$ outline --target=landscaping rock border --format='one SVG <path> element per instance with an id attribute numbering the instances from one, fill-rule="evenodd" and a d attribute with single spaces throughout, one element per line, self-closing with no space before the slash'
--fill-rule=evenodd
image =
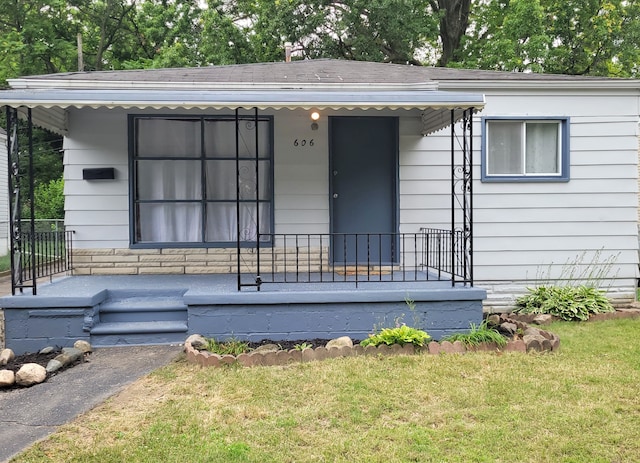
<path id="1" fill-rule="evenodd" d="M 230 355 L 219 355 L 205 350 L 206 342 L 204 337 L 196 334 L 188 337 L 184 344 L 187 361 L 205 367 L 221 367 L 227 365 L 237 364 L 247 367 L 285 365 L 292 363 L 318 361 L 332 358 L 362 356 L 379 356 L 429 354 L 433 355 L 444 354 L 460 354 L 477 351 L 494 352 L 498 351 L 509 352 L 553 352 L 558 350 L 560 346 L 560 340 L 558 336 L 551 332 L 531 327 L 525 322 L 511 319 L 508 315 L 496 315 L 500 323 L 512 323 L 522 334 L 521 338 L 517 335 L 501 348 L 496 343 L 484 343 L 478 346 L 470 347 L 459 341 L 452 342 L 446 341 L 437 342 L 432 340 L 426 347 L 418 348 L 411 344 L 389 346 L 385 345 L 364 347 L 359 345 L 350 346 L 309 348 L 302 350 L 258 350 L 236 356 Z"/>
<path id="2" fill-rule="evenodd" d="M 640 309 L 636 308 L 626 308 L 624 309 L 618 309 L 614 312 L 604 313 L 591 315 L 587 321 L 599 321 L 615 319 L 640 318 Z M 506 316 L 514 320 L 518 320 L 529 324 L 546 325 L 556 321 L 562 321 L 562 319 L 556 316 L 541 314 L 524 314 L 508 313 Z"/>
<path id="3" fill-rule="evenodd" d="M 64 347 L 56 357 L 48 361 L 46 367 L 32 362 L 23 364 L 16 372 L 2 367 L 13 361 L 16 357 L 14 353 L 11 349 L 2 349 L 0 352 L 0 389 L 10 388 L 15 386 L 28 387 L 44 382 L 52 375 L 62 369 L 68 368 L 76 364 L 80 361 L 88 354 L 92 352 L 92 347 L 87 341 L 79 340 L 74 343 L 74 347 Z M 55 351 L 55 347 L 49 346 L 40 350 L 39 354 L 48 354 Z"/>

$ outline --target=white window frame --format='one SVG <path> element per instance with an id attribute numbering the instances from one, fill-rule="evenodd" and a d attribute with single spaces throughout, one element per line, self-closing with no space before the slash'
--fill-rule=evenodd
<path id="1" fill-rule="evenodd" d="M 486 182 L 508 182 L 512 181 L 519 182 L 565 182 L 569 180 L 569 117 L 504 117 L 488 116 L 482 118 L 482 158 L 481 181 Z M 522 172 L 518 173 L 490 173 L 491 161 L 489 148 L 491 141 L 491 122 L 512 123 L 519 126 L 521 131 L 521 158 Z M 527 172 L 527 153 L 526 126 L 531 123 L 542 124 L 555 124 L 558 128 L 558 147 L 557 172 L 542 173 L 538 172 Z"/>

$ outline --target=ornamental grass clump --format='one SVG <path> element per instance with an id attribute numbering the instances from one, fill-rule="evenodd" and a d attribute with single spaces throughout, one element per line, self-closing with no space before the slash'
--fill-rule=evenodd
<path id="1" fill-rule="evenodd" d="M 550 314 L 567 321 L 586 321 L 593 314 L 612 312 L 616 311 L 603 291 L 591 286 L 581 285 L 579 286 L 543 286 L 528 289 L 529 293 L 517 299 L 514 313 L 529 314 Z"/>
<path id="2" fill-rule="evenodd" d="M 425 331 L 402 324 L 393 328 L 385 328 L 374 334 L 369 335 L 367 339 L 363 340 L 360 344 L 364 347 L 371 345 L 376 346 L 383 344 L 390 345 L 398 344 L 402 346 L 406 344 L 412 344 L 417 347 L 423 347 L 427 341 L 431 338 Z"/>
<path id="3" fill-rule="evenodd" d="M 230 339 L 224 342 L 217 341 L 217 340 L 212 338 L 207 340 L 207 351 L 220 355 L 232 355 L 236 356 L 240 354 L 245 353 L 249 351 L 249 343 L 235 339 Z"/>
<path id="4" fill-rule="evenodd" d="M 483 343 L 494 343 L 499 347 L 504 347 L 507 343 L 507 339 L 495 329 L 488 327 L 487 320 L 485 320 L 479 325 L 472 323 L 470 325 L 470 331 L 467 333 L 456 334 L 445 337 L 442 339 L 450 342 L 461 341 L 464 345 L 475 347 Z"/>

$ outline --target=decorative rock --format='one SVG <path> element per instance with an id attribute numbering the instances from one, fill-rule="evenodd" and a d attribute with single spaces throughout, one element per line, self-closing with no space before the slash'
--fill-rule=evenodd
<path id="1" fill-rule="evenodd" d="M 553 316 L 548 314 L 539 314 L 531 321 L 533 324 L 540 325 L 549 325 L 553 320 Z"/>
<path id="2" fill-rule="evenodd" d="M 499 326 L 501 322 L 500 319 L 500 315 L 496 314 L 492 314 L 487 317 L 487 324 L 490 326 Z"/>
<path id="3" fill-rule="evenodd" d="M 356 356 L 363 355 L 364 353 L 364 347 L 358 344 L 352 348 L 353 355 Z"/>
<path id="4" fill-rule="evenodd" d="M 202 336 L 198 334 L 195 334 L 188 337 L 185 342 L 185 346 L 188 344 L 192 346 L 193 348 L 198 350 L 205 349 L 206 349 L 207 343 L 206 339 Z"/>
<path id="5" fill-rule="evenodd" d="M 18 371 L 15 376 L 16 384 L 23 386 L 31 386 L 42 382 L 46 379 L 47 373 L 45 368 L 40 365 L 33 363 L 27 363 L 22 366 Z"/>
<path id="6" fill-rule="evenodd" d="M 13 371 L 9 370 L 0 370 L 0 388 L 12 386 L 15 382 L 15 375 Z"/>
<path id="7" fill-rule="evenodd" d="M 271 352 L 276 352 L 280 350 L 281 350 L 279 345 L 273 344 L 264 344 L 255 349 L 254 352 L 266 353 Z"/>
<path id="8" fill-rule="evenodd" d="M 46 369 L 47 373 L 53 373 L 58 370 L 64 366 L 62 362 L 58 360 L 54 359 L 53 359 L 48 362 Z"/>
<path id="9" fill-rule="evenodd" d="M 64 366 L 70 365 L 70 364 L 79 360 L 83 356 L 83 352 L 77 349 L 73 348 L 63 348 L 61 353 L 53 359 L 60 362 Z"/>
<path id="10" fill-rule="evenodd" d="M 90 343 L 84 340 L 78 340 L 74 343 L 73 347 L 83 353 L 89 353 L 93 351 Z"/>
<path id="11" fill-rule="evenodd" d="M 515 334 L 518 328 L 518 326 L 514 323 L 508 322 L 504 322 L 506 323 L 502 323 L 499 327 L 500 330 L 508 334 Z"/>
<path id="12" fill-rule="evenodd" d="M 15 358 L 15 354 L 12 350 L 7 348 L 8 349 L 3 349 L 0 353 L 0 366 L 3 366 L 7 364 Z"/>
<path id="13" fill-rule="evenodd" d="M 334 347 L 342 347 L 344 346 L 353 347 L 353 342 L 351 338 L 347 336 L 343 336 L 335 339 L 330 340 L 326 345 L 327 350 L 328 349 Z"/>
<path id="14" fill-rule="evenodd" d="M 39 354 L 44 355 L 50 354 L 50 353 L 54 352 L 55 348 L 51 346 L 47 346 L 39 351 Z"/>
<path id="15" fill-rule="evenodd" d="M 531 327 L 529 327 L 524 330 L 524 335 L 537 336 L 541 336 L 541 330 Z"/>
<path id="16" fill-rule="evenodd" d="M 73 360 L 77 360 L 81 359 L 84 353 L 82 350 L 72 347 L 65 347 L 61 349 L 63 355 L 64 354 L 70 356 Z"/>

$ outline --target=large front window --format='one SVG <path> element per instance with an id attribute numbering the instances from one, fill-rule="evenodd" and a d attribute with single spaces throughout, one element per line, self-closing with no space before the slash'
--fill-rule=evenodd
<path id="1" fill-rule="evenodd" d="M 165 117 L 131 116 L 132 150 L 133 244 L 200 245 L 222 245 L 237 241 L 239 209 L 240 241 L 251 242 L 256 240 L 258 223 L 261 233 L 270 233 L 272 221 L 272 132 L 270 118 L 258 118 L 250 117 L 241 119 L 214 117 Z"/>

